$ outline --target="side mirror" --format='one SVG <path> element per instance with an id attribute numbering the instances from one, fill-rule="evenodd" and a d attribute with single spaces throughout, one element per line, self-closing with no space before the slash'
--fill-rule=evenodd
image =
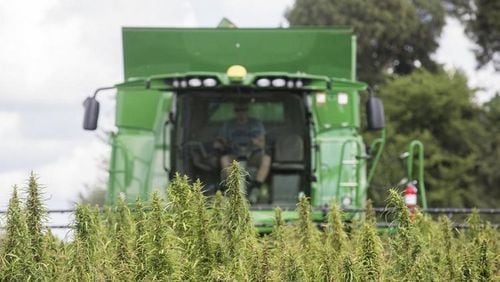
<path id="1" fill-rule="evenodd" d="M 366 104 L 367 121 L 368 129 L 369 130 L 380 130 L 384 128 L 385 126 L 384 110 L 382 101 L 377 97 L 370 95 L 370 96 Z"/>
<path id="2" fill-rule="evenodd" d="M 84 115 L 83 128 L 86 130 L 95 130 L 97 127 L 99 112 L 99 102 L 94 98 L 96 97 L 88 97 L 84 102 L 85 111 Z"/>

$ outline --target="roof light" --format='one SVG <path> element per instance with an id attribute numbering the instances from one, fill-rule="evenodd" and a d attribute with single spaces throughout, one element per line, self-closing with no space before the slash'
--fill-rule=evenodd
<path id="1" fill-rule="evenodd" d="M 208 87 L 213 87 L 217 85 L 217 81 L 213 78 L 207 78 L 203 80 L 203 86 Z"/>
<path id="2" fill-rule="evenodd" d="M 287 87 L 289 88 L 293 88 L 295 83 L 294 82 L 293 80 L 289 80 L 287 83 Z"/>
<path id="3" fill-rule="evenodd" d="M 301 80 L 298 80 L 295 82 L 295 86 L 298 88 L 302 88 L 304 84 L 303 83 Z"/>
<path id="4" fill-rule="evenodd" d="M 342 201 L 342 207 L 347 207 L 351 206 L 352 202 L 352 198 L 349 196 L 345 196 L 344 198 L 343 196 L 341 203 Z"/>
<path id="5" fill-rule="evenodd" d="M 202 81 L 198 78 L 192 78 L 188 80 L 188 85 L 191 87 L 200 87 L 202 85 Z"/>
<path id="6" fill-rule="evenodd" d="M 229 67 L 226 73 L 227 73 L 227 76 L 231 78 L 240 79 L 247 75 L 247 71 L 243 66 L 239 65 L 233 65 Z"/>
<path id="7" fill-rule="evenodd" d="M 282 78 L 277 78 L 272 80 L 272 85 L 275 87 L 284 87 L 286 84 L 286 80 Z"/>
<path id="8" fill-rule="evenodd" d="M 271 81 L 269 79 L 265 78 L 261 78 L 256 81 L 257 86 L 262 87 L 269 87 L 271 85 Z"/>
<path id="9" fill-rule="evenodd" d="M 187 87 L 187 83 L 186 80 L 181 80 L 180 82 L 180 86 L 183 88 Z"/>
<path id="10" fill-rule="evenodd" d="M 337 101 L 339 105 L 344 105 L 348 104 L 348 95 L 349 94 L 345 93 L 342 92 L 337 94 Z"/>
<path id="11" fill-rule="evenodd" d="M 176 78 L 174 81 L 173 79 L 172 85 L 175 89 L 176 88 L 180 86 L 180 84 L 178 80 Z"/>
<path id="12" fill-rule="evenodd" d="M 320 105 L 325 104 L 327 100 L 326 93 L 322 92 L 316 94 L 316 103 Z"/>

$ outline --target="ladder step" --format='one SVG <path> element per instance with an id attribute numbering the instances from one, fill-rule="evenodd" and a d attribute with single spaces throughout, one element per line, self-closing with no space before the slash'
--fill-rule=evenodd
<path id="1" fill-rule="evenodd" d="M 357 187 L 358 185 L 358 183 L 356 182 L 341 182 L 340 185 L 342 187 Z"/>
<path id="2" fill-rule="evenodd" d="M 343 160 L 342 164 L 349 165 L 357 165 L 359 163 L 358 160 Z"/>

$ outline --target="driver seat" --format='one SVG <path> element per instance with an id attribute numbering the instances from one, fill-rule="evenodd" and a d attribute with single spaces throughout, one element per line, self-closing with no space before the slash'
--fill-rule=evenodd
<path id="1" fill-rule="evenodd" d="M 304 170 L 305 167 L 304 162 L 304 150 L 303 139 L 299 135 L 295 134 L 289 134 L 287 135 L 283 135 L 278 137 L 275 143 L 275 149 L 273 158 L 272 169 L 275 170 Z"/>
<path id="2" fill-rule="evenodd" d="M 300 189 L 301 181 L 303 177 L 303 172 L 305 168 L 304 159 L 304 146 L 302 137 L 296 134 L 287 134 L 279 136 L 276 140 L 274 153 L 271 166 L 272 172 L 272 203 L 277 205 L 295 203 L 297 199 Z"/>

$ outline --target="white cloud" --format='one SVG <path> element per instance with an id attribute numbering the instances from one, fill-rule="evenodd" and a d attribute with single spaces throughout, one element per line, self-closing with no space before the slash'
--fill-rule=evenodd
<path id="1" fill-rule="evenodd" d="M 287 26 L 287 22 L 284 17 L 284 13 L 287 7 L 291 7 L 295 0 L 275 0 L 271 1 L 265 0 L 220 0 L 216 1 L 196 0 L 192 0 L 192 6 L 196 14 L 199 25 L 205 27 L 215 27 L 224 16 L 240 27 L 277 27 L 281 25 Z"/>
<path id="2" fill-rule="evenodd" d="M 19 130 L 20 119 L 19 114 L 12 112 L 0 112 L 0 136 L 6 137 L 8 136 L 17 135 L 19 134 L 18 130 Z"/>
<path id="3" fill-rule="evenodd" d="M 249 1 L 243 0 L 224 0 L 222 3 L 222 12 L 230 18 L 230 19 L 234 17 L 236 24 L 242 27 L 276 27 L 287 24 L 284 14 L 287 7 L 291 7 L 295 1 L 291 0 L 274 0 L 276 1 L 260 0 Z"/>
<path id="4" fill-rule="evenodd" d="M 103 143 L 96 140 L 86 145 L 75 147 L 69 154 L 63 155 L 59 158 L 53 161 L 33 168 L 32 170 L 38 177 L 38 182 L 42 188 L 44 202 L 47 208 L 51 210 L 60 209 L 72 209 L 80 191 L 84 191 L 85 185 L 92 185 L 98 183 L 99 179 L 105 178 L 106 170 L 100 165 L 103 159 L 107 158 L 110 152 L 109 147 Z M 31 170 L 21 169 L 0 173 L 0 210 L 6 210 L 12 191 L 12 186 L 17 185 L 21 197 L 25 198 L 25 191 Z M 51 225 L 66 225 L 71 224 L 73 218 L 72 214 L 61 214 L 57 213 L 49 215 L 48 223 Z M 61 238 L 67 238 L 69 229 L 58 229 L 53 232 Z M 0 218 L 1 222 L 5 218 Z"/>
<path id="5" fill-rule="evenodd" d="M 0 111 L 0 136 L 2 136 L 2 140 L 0 148 L 0 159 L 5 160 L 0 163 L 0 172 L 17 168 L 26 167 L 26 163 L 31 163 L 33 166 L 55 158 L 53 157 L 55 152 L 63 153 L 68 151 L 70 146 L 67 141 L 59 139 L 47 138 L 42 138 L 36 139 L 28 138 L 20 131 L 21 127 L 21 117 L 19 113 L 13 112 L 4 112 Z"/>
<path id="6" fill-rule="evenodd" d="M 43 188 L 47 206 L 53 209 L 60 209 L 72 207 L 72 201 L 76 200 L 79 191 L 83 191 L 85 184 L 93 185 L 105 172 L 99 164 L 104 158 L 109 155 L 109 148 L 104 144 L 96 140 L 89 144 L 73 148 L 69 154 L 60 156 L 53 161 L 39 166 L 33 167 L 32 171 L 39 176 L 39 183 Z M 30 174 L 31 170 L 22 169 L 19 169 L 0 174 L 0 210 L 4 210 L 6 207 L 11 194 L 13 185 L 16 185 L 21 188 L 26 186 L 26 182 Z"/>
<path id="7" fill-rule="evenodd" d="M 189 2 L 183 1 L 158 1 L 154 0 L 140 1 L 100 1 L 94 0 L 81 2 L 55 1 L 22 1 L 0 4 L 0 9 L 6 17 L 2 19 L 0 54 L 0 102 L 22 102 L 43 105 L 74 103 L 80 100 L 98 86 L 112 84 L 121 81 L 121 27 L 131 25 L 146 26 L 196 26 L 196 21 Z"/>
<path id="8" fill-rule="evenodd" d="M 67 207 L 86 183 L 93 183 L 99 170 L 98 159 L 109 149 L 91 133 L 82 131 L 81 126 L 83 113 L 82 102 L 95 88 L 121 82 L 122 75 L 121 26 L 197 26 L 190 2 L 179 0 L 162 1 L 158 0 L 132 1 L 113 0 L 109 1 L 75 1 L 49 0 L 33 1 L 21 0 L 12 2 L 0 2 L 0 76 L 0 160 L 0 209 L 6 205 L 13 184 L 23 185 L 31 170 L 35 171 L 46 188 L 49 208 Z M 102 95 L 102 115 L 100 128 L 111 129 L 113 112 L 109 108 L 113 105 L 111 95 Z"/>
<path id="9" fill-rule="evenodd" d="M 476 69 L 476 61 L 472 51 L 476 45 L 464 35 L 464 28 L 459 21 L 453 18 L 447 18 L 443 32 L 439 42 L 441 45 L 434 56 L 437 61 L 444 64 L 447 69 L 460 69 L 464 71 L 469 79 L 469 83 L 470 87 L 479 88 L 483 88 L 477 94 L 477 101 L 484 102 L 490 99 L 496 92 L 500 92 L 500 73 L 496 72 L 491 64 L 479 70 Z"/>

